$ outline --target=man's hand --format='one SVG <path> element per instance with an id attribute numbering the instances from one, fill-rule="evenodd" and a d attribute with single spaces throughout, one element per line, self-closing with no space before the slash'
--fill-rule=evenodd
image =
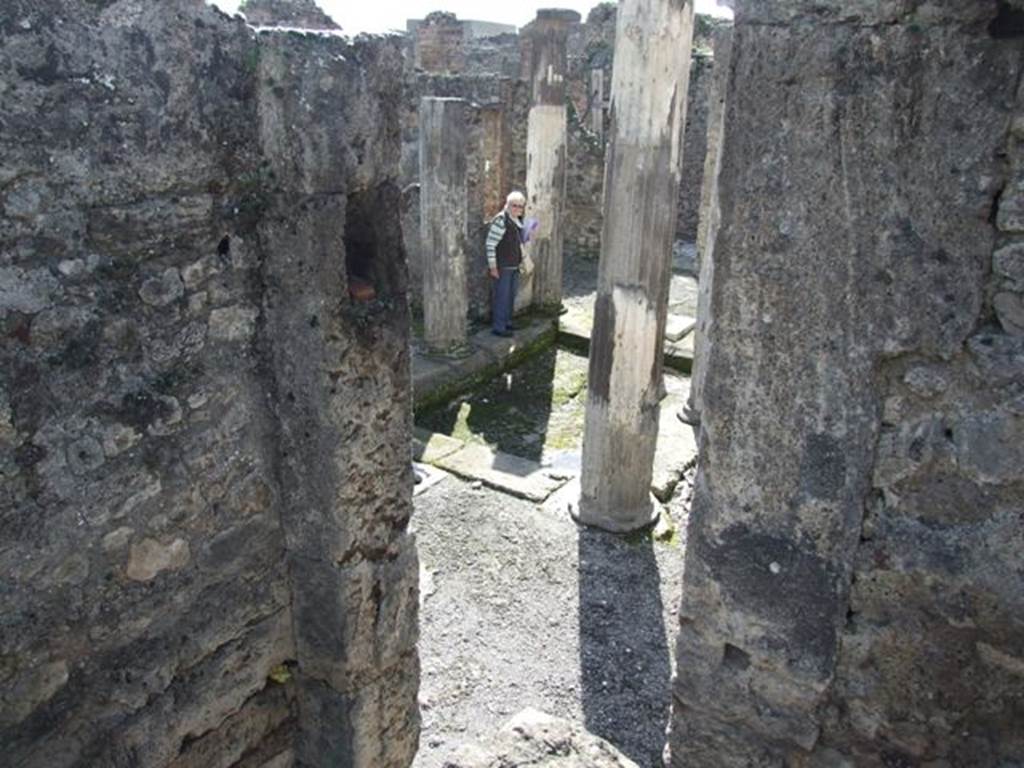
<path id="1" fill-rule="evenodd" d="M 499 272 L 497 267 L 489 267 L 489 273 L 492 279 L 499 279 Z"/>

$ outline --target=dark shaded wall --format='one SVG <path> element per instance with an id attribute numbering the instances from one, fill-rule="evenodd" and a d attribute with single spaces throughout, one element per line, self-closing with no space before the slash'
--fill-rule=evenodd
<path id="1" fill-rule="evenodd" d="M 416 560 L 406 528 L 410 512 L 408 327 L 397 203 L 401 54 L 397 42 L 255 32 L 200 2 L 19 2 L 0 7 L 0 207 L 0 666 L 0 746 L 5 764 L 24 766 L 399 766 L 409 764 L 417 743 Z M 359 303 L 349 299 L 349 276 L 356 267 L 376 286 L 376 301 Z"/>
<path id="2" fill-rule="evenodd" d="M 1024 235 L 1020 145 L 1022 33 L 1007 4 L 926 1 L 910 5 L 793 0 L 738 2 L 720 181 L 721 226 L 715 251 L 711 338 L 695 503 L 689 529 L 671 740 L 673 766 L 794 765 L 821 766 L 1008 766 L 1020 761 L 1024 698 L 1024 526 L 1024 336 L 1007 309 L 1022 290 L 1016 242 Z"/>

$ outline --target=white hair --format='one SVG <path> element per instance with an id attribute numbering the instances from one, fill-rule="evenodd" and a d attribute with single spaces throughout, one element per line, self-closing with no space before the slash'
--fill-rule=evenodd
<path id="1" fill-rule="evenodd" d="M 506 198 L 505 206 L 506 208 L 513 203 L 526 205 L 526 197 L 521 191 L 511 191 Z"/>

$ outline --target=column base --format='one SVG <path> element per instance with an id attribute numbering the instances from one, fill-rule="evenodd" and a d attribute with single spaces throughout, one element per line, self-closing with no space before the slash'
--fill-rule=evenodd
<path id="1" fill-rule="evenodd" d="M 575 497 L 567 503 L 568 511 L 573 520 L 580 524 L 616 533 L 626 533 L 652 526 L 658 521 L 662 511 L 662 505 L 653 494 L 649 494 L 647 503 L 629 510 L 616 510 L 620 514 L 612 515 L 599 507 L 593 499 L 586 499 L 581 495 Z"/>

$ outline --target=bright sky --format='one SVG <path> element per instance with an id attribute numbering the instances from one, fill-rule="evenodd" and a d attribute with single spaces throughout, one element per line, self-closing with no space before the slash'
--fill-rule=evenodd
<path id="1" fill-rule="evenodd" d="M 520 3 L 494 2 L 485 4 L 477 0 L 364 0 L 360 3 L 349 0 L 318 0 L 321 7 L 351 36 L 359 32 L 382 32 L 394 29 L 405 30 L 406 20 L 412 18 L 422 18 L 432 11 L 441 10 L 453 12 L 461 19 L 498 22 L 522 27 L 535 18 L 537 8 L 567 8 L 577 10 L 584 19 L 591 8 L 597 4 L 599 0 L 550 0 L 540 3 Z M 717 7 L 717 0 L 696 0 L 696 12 L 731 17 L 731 12 Z M 239 0 L 210 0 L 226 12 L 232 13 L 238 9 Z"/>

